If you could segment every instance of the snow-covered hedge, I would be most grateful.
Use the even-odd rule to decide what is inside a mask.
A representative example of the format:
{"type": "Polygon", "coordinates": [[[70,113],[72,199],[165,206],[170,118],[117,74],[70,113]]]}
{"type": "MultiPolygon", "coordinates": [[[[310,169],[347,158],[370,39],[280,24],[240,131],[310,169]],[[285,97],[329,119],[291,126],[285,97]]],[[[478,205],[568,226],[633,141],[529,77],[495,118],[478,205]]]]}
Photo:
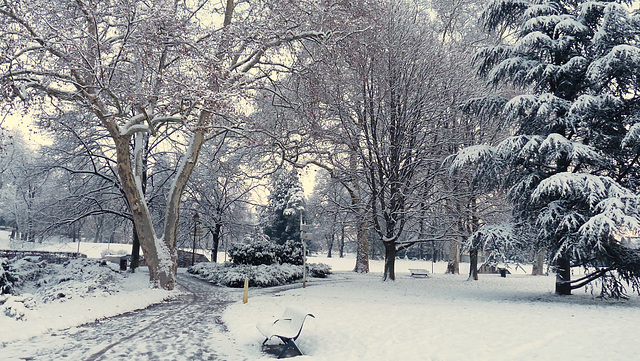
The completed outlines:
{"type": "Polygon", "coordinates": [[[119,281],[127,274],[120,274],[115,267],[99,260],[82,258],[69,260],[63,264],[53,264],[40,260],[40,257],[26,257],[21,259],[0,259],[0,287],[3,291],[0,295],[0,314],[17,319],[26,319],[30,310],[36,309],[39,303],[62,302],[75,298],[93,297],[117,293],[119,281]]]}
{"type": "MultiPolygon", "coordinates": [[[[238,265],[227,262],[223,264],[209,263],[199,263],[189,268],[188,272],[193,274],[214,284],[232,287],[243,287],[245,279],[249,278],[249,286],[254,287],[267,287],[283,285],[293,283],[303,278],[303,266],[287,264],[259,265],[255,266],[249,265],[238,265]]],[[[308,264],[308,276],[323,278],[330,274],[330,266],[323,264],[308,264]]]]}

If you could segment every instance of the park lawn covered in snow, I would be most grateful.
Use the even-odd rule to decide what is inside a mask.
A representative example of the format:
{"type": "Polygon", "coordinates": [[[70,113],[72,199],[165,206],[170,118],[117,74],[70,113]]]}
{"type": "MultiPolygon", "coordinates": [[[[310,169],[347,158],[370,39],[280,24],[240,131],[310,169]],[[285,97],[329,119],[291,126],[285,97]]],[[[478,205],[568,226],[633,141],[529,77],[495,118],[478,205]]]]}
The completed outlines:
{"type": "MultiPolygon", "coordinates": [[[[444,275],[445,263],[437,263],[432,278],[410,278],[408,268],[431,268],[431,263],[401,260],[397,262],[397,281],[381,282],[382,261],[371,261],[372,273],[360,276],[349,271],[353,266],[353,259],[310,258],[310,262],[328,263],[334,267],[335,274],[328,280],[311,280],[306,288],[283,287],[279,293],[266,289],[251,290],[248,304],[235,303],[225,311],[224,320],[240,347],[257,359],[268,359],[273,356],[261,353],[260,345],[264,339],[255,326],[258,321],[275,319],[289,306],[314,314],[315,318],[308,318],[297,343],[305,356],[299,359],[320,360],[545,360],[553,359],[574,360],[636,360],[640,354],[638,335],[640,331],[640,300],[636,295],[623,302],[600,300],[578,289],[572,297],[554,296],[554,276],[531,276],[511,268],[512,274],[503,279],[498,275],[480,275],[480,281],[468,281],[465,275],[444,275]]],[[[462,265],[461,273],[468,271],[468,265],[462,265]]]]}
{"type": "MultiPolygon", "coordinates": [[[[579,290],[569,297],[554,296],[554,276],[529,276],[530,265],[522,269],[511,266],[511,274],[504,278],[494,275],[481,275],[478,282],[467,281],[468,264],[461,264],[461,275],[444,275],[446,263],[436,263],[430,278],[410,278],[408,268],[423,268],[433,270],[430,262],[398,260],[396,264],[397,280],[393,282],[381,282],[383,261],[371,261],[371,274],[361,275],[350,272],[356,262],[352,256],[344,258],[309,257],[309,262],[331,264],[334,273],[328,279],[309,279],[307,289],[298,284],[269,288],[251,288],[249,294],[249,303],[242,304],[242,289],[226,289],[238,301],[228,307],[223,318],[234,342],[221,351],[230,360],[253,360],[274,358],[260,351],[263,338],[256,328],[257,323],[278,318],[288,305],[317,316],[307,320],[297,344],[306,355],[296,359],[305,360],[541,360],[553,359],[576,360],[635,360],[640,353],[640,345],[637,340],[640,329],[640,298],[634,295],[627,301],[601,300],[579,290]]],[[[38,304],[36,308],[27,312],[25,320],[17,320],[0,314],[0,343],[26,338],[49,331],[67,328],[141,308],[160,301],[172,293],[160,290],[150,290],[146,271],[118,278],[118,292],[97,294],[38,304]]],[[[106,247],[117,249],[116,245],[80,243],[92,257],[98,258],[106,247]]],[[[74,244],[61,245],[51,244],[36,247],[57,251],[66,250],[73,251],[74,244]]],[[[8,248],[2,238],[5,232],[0,232],[0,248],[8,248]]]]}

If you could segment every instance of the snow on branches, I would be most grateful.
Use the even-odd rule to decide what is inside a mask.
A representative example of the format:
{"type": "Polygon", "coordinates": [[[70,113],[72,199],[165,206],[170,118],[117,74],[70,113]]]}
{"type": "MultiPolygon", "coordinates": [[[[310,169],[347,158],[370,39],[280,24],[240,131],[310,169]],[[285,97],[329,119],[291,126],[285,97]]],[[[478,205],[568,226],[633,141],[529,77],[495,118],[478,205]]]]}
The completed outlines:
{"type": "Polygon", "coordinates": [[[475,249],[482,249],[487,255],[486,263],[490,264],[514,262],[522,261],[523,252],[520,252],[526,245],[520,233],[515,225],[511,223],[496,225],[485,225],[471,235],[465,242],[464,247],[466,250],[475,249]]]}
{"type": "Polygon", "coordinates": [[[620,279],[631,283],[640,291],[640,266],[633,263],[640,259],[638,252],[626,248],[617,241],[623,233],[639,235],[637,209],[627,205],[637,203],[640,132],[638,113],[638,75],[640,71],[640,58],[638,13],[631,13],[627,7],[632,1],[543,1],[493,0],[487,6],[482,19],[486,28],[501,34],[508,33],[502,44],[482,50],[478,55],[479,72],[493,85],[513,84],[522,86],[526,93],[512,98],[503,108],[502,117],[516,128],[516,135],[483,152],[476,149],[459,152],[460,159],[456,166],[493,155],[504,164],[502,186],[509,189],[508,196],[514,207],[514,219],[536,229],[538,237],[530,242],[545,245],[557,263],[559,277],[555,287],[558,294],[569,294],[574,289],[601,278],[603,293],[620,296],[620,279]],[[570,266],[577,264],[601,269],[586,278],[571,281],[570,266]]]}
{"type": "Polygon", "coordinates": [[[616,45],[604,56],[596,60],[590,65],[586,75],[591,82],[599,87],[605,87],[612,86],[616,88],[616,94],[622,96],[629,94],[633,94],[637,87],[638,75],[640,72],[640,47],[629,45],[616,45]],[[610,84],[613,79],[616,80],[614,84],[610,84]]]}
{"type": "Polygon", "coordinates": [[[638,114],[634,123],[629,129],[622,141],[622,147],[636,147],[640,146],[640,114],[638,114]]]}
{"type": "Polygon", "coordinates": [[[640,203],[640,198],[608,177],[586,174],[580,174],[564,172],[552,176],[542,181],[531,195],[531,202],[543,207],[537,219],[541,234],[546,238],[559,238],[567,242],[576,242],[571,248],[567,245],[560,248],[572,249],[576,258],[581,259],[587,258],[596,250],[603,251],[605,246],[611,242],[619,239],[624,233],[640,234],[640,220],[638,211],[640,203]]]}
{"type": "Polygon", "coordinates": [[[607,177],[581,173],[562,172],[554,175],[542,181],[531,196],[531,201],[535,203],[542,204],[546,203],[551,200],[562,199],[574,202],[584,203],[594,210],[599,203],[607,198],[614,197],[627,197],[632,195],[629,191],[621,186],[611,178],[607,177]]]}
{"type": "Polygon", "coordinates": [[[526,94],[513,97],[504,107],[503,114],[507,120],[512,121],[527,119],[533,122],[544,124],[551,124],[560,123],[566,125],[564,118],[559,115],[565,113],[571,108],[571,102],[549,93],[544,93],[538,95],[526,94]]]}

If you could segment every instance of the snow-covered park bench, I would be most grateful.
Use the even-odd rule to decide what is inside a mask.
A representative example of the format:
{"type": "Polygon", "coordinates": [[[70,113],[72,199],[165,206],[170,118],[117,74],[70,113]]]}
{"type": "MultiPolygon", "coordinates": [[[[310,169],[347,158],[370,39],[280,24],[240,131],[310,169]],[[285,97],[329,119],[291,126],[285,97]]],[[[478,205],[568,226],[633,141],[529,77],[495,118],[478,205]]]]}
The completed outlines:
{"type": "Polygon", "coordinates": [[[280,318],[272,322],[268,322],[258,323],[256,327],[266,338],[262,343],[263,347],[267,341],[274,337],[278,337],[284,344],[283,348],[278,357],[278,358],[282,358],[290,348],[294,350],[299,354],[302,355],[302,353],[294,342],[300,335],[304,322],[307,316],[315,318],[312,314],[306,314],[288,306],[280,318]]]}
{"type": "Polygon", "coordinates": [[[409,269],[411,278],[412,277],[424,277],[429,278],[429,274],[428,270],[424,269],[409,269]]]}

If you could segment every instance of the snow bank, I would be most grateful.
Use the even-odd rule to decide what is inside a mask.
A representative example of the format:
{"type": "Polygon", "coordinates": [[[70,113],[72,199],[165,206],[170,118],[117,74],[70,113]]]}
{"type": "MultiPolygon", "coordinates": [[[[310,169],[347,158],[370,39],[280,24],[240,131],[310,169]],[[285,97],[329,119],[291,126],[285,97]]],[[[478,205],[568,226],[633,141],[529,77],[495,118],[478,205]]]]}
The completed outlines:
{"type": "Polygon", "coordinates": [[[14,294],[0,295],[0,330],[11,330],[11,332],[0,332],[0,344],[20,339],[28,338],[52,330],[64,329],[103,318],[113,316],[145,307],[151,304],[160,302],[174,294],[163,290],[150,289],[149,274],[141,271],[135,274],[117,272],[117,265],[108,263],[102,264],[97,260],[89,259],[73,259],[62,265],[50,264],[38,261],[38,256],[9,262],[9,271],[15,280],[13,287],[14,294]]]}

